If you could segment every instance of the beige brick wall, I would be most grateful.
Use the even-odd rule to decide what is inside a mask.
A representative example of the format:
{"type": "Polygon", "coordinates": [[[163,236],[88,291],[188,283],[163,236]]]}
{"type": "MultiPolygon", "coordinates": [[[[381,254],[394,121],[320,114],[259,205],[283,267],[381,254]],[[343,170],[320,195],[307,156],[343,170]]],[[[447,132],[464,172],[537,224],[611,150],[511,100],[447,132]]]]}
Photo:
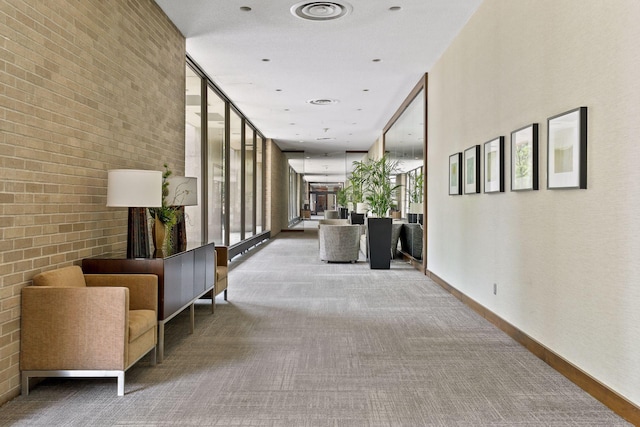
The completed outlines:
{"type": "Polygon", "coordinates": [[[38,271],[78,263],[82,258],[124,249],[126,238],[126,209],[105,208],[107,169],[121,168],[160,169],[165,161],[179,175],[184,169],[184,102],[185,42],[183,37],[152,0],[109,1],[99,0],[64,1],[2,0],[0,4],[0,404],[17,395],[19,390],[20,291],[38,271]]]}
{"type": "Polygon", "coordinates": [[[288,224],[287,216],[288,210],[288,164],[285,156],[277,145],[269,138],[266,143],[266,188],[265,199],[267,227],[271,232],[272,237],[278,234],[282,229],[286,229],[288,224]]]}

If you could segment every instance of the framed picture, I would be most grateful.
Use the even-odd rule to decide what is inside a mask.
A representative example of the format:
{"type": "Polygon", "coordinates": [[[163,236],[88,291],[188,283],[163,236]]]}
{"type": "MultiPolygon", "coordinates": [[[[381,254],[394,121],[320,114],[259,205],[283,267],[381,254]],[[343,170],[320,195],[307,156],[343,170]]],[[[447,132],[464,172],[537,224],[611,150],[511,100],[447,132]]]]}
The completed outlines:
{"type": "Polygon", "coordinates": [[[538,183],[538,124],[534,123],[512,132],[511,135],[511,191],[539,190],[538,183]]]}
{"type": "Polygon", "coordinates": [[[462,153],[457,153],[449,156],[449,195],[462,195],[462,171],[461,167],[462,157],[462,153]]]}
{"type": "Polygon", "coordinates": [[[548,125],[547,173],[548,177],[547,187],[550,189],[567,188],[587,189],[587,107],[580,107],[576,109],[548,118],[548,125]]]}
{"type": "Polygon", "coordinates": [[[504,192],[504,136],[499,137],[489,141],[484,144],[484,193],[499,192],[504,192]]]}
{"type": "Polygon", "coordinates": [[[480,193],[480,169],[479,165],[481,148],[479,144],[469,148],[464,151],[464,194],[471,194],[480,193]]]}

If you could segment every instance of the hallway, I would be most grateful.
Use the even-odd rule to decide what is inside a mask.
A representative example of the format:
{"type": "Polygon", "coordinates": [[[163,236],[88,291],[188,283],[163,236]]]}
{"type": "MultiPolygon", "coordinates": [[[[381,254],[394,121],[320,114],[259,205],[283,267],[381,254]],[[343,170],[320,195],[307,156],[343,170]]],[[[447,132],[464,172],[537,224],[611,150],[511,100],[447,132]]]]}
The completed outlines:
{"type": "Polygon", "coordinates": [[[0,408],[0,424],[27,426],[108,426],[125,425],[148,426],[620,426],[628,424],[403,261],[393,261],[390,270],[370,270],[363,260],[356,264],[328,264],[318,261],[317,233],[313,230],[283,233],[235,261],[230,275],[228,303],[219,299],[213,316],[205,302],[197,305],[195,334],[188,335],[188,310],[167,324],[165,362],[152,368],[145,359],[126,374],[126,396],[118,398],[112,379],[49,379],[37,385],[28,397],[19,397],[0,408]]]}

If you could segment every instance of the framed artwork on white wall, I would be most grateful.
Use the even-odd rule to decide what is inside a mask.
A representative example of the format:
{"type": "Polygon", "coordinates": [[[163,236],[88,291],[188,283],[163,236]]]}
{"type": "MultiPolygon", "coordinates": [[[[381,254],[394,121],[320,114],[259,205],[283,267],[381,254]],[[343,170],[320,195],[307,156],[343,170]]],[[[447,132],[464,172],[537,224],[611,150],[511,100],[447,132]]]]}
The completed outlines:
{"type": "Polygon", "coordinates": [[[484,193],[500,192],[504,192],[504,136],[499,137],[489,141],[484,144],[484,193]]]}
{"type": "Polygon", "coordinates": [[[480,193],[480,161],[481,149],[480,145],[476,145],[469,148],[464,151],[464,194],[471,194],[480,193]]]}
{"type": "Polygon", "coordinates": [[[514,131],[511,134],[511,191],[515,191],[538,190],[539,173],[538,172],[538,124],[534,123],[514,131]]]}
{"type": "Polygon", "coordinates": [[[454,154],[449,157],[449,195],[462,195],[462,171],[461,167],[462,159],[462,153],[458,153],[454,154]]]}
{"type": "Polygon", "coordinates": [[[548,178],[547,185],[548,189],[572,188],[587,189],[587,107],[580,107],[549,118],[547,130],[548,134],[547,165],[547,172],[548,178]]]}

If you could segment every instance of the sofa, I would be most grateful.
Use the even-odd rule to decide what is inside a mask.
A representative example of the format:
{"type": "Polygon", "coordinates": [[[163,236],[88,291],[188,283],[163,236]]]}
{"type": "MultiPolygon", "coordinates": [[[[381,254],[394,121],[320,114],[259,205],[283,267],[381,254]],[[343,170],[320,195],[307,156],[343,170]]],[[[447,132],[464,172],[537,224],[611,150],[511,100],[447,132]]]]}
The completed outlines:
{"type": "Polygon", "coordinates": [[[335,225],[321,224],[318,231],[319,245],[319,254],[320,260],[330,262],[357,262],[359,255],[359,246],[361,229],[359,225],[335,225]]]}
{"type": "Polygon", "coordinates": [[[124,396],[125,371],[147,354],[151,352],[151,366],[156,364],[158,280],[157,276],[146,274],[84,274],[79,266],[71,266],[40,273],[33,278],[33,286],[23,287],[21,306],[21,337],[20,368],[22,372],[22,395],[28,395],[30,377],[117,377],[117,396],[124,396]]]}

